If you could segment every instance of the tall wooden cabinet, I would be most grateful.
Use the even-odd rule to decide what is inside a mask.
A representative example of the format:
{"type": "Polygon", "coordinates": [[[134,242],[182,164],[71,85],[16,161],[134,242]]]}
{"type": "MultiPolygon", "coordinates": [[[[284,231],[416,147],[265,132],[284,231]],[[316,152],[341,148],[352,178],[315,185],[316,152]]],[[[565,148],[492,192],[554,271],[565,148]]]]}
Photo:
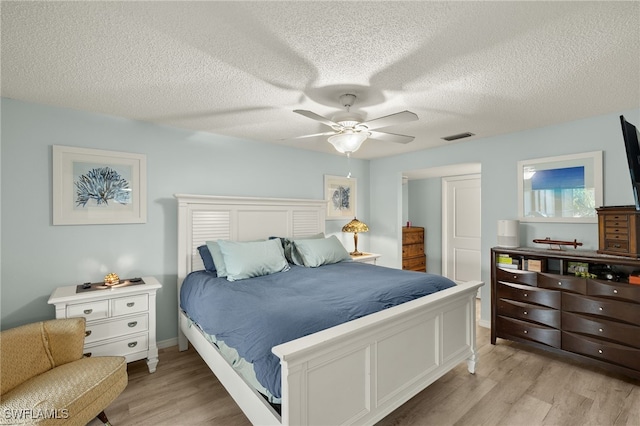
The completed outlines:
{"type": "Polygon", "coordinates": [[[491,343],[496,344],[497,337],[527,344],[575,359],[589,362],[640,379],[640,285],[629,284],[624,271],[640,270],[640,261],[618,256],[602,255],[592,251],[572,250],[547,250],[531,248],[506,249],[497,247],[492,249],[491,290],[491,343]],[[505,258],[512,258],[513,264],[505,263],[505,258]],[[534,263],[544,268],[532,267],[534,263]],[[570,271],[578,269],[578,274],[570,271]]]}
{"type": "Polygon", "coordinates": [[[402,232],[403,237],[402,242],[402,269],[422,272],[426,272],[426,257],[424,249],[425,242],[424,237],[424,227],[403,227],[402,232]]]}

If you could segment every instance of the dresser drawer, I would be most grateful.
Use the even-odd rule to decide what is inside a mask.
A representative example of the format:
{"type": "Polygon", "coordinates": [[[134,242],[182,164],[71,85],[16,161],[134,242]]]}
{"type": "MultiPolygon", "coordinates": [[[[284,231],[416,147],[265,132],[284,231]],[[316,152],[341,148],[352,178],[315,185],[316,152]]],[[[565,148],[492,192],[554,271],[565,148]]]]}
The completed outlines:
{"type": "Polygon", "coordinates": [[[497,285],[497,297],[500,299],[506,299],[518,301],[525,303],[535,304],[557,309],[561,308],[561,293],[557,291],[542,289],[535,287],[509,283],[499,282],[497,285]]]}
{"type": "Polygon", "coordinates": [[[605,247],[601,250],[606,250],[607,252],[622,253],[629,253],[629,244],[628,240],[605,239],[605,247]]]}
{"type": "Polygon", "coordinates": [[[107,318],[109,314],[108,309],[108,300],[102,300],[98,301],[88,302],[77,304],[71,304],[66,307],[66,318],[75,317],[84,317],[87,321],[99,319],[107,318]]]}
{"type": "Polygon", "coordinates": [[[402,253],[403,257],[408,257],[424,255],[424,248],[423,244],[412,244],[410,245],[404,245],[402,248],[402,253]]]}
{"type": "Polygon", "coordinates": [[[629,228],[629,216],[622,214],[617,214],[615,215],[605,215],[604,218],[605,229],[610,228],[629,228]]]}
{"type": "Polygon", "coordinates": [[[85,344],[120,336],[137,333],[148,330],[148,314],[143,314],[115,320],[99,321],[96,323],[88,323],[86,327],[85,336],[85,344]]]}
{"type": "Polygon", "coordinates": [[[126,337],[128,338],[101,344],[86,344],[84,348],[84,353],[89,353],[93,356],[124,356],[135,353],[148,350],[148,333],[139,334],[126,337]]]}
{"type": "Polygon", "coordinates": [[[537,281],[538,287],[554,289],[568,291],[583,294],[587,294],[587,288],[586,279],[573,276],[539,273],[537,281]]]}
{"type": "Polygon", "coordinates": [[[625,302],[610,300],[605,300],[584,296],[567,293],[562,296],[562,311],[585,314],[622,321],[635,325],[640,324],[640,307],[636,304],[625,302]]]}
{"type": "Polygon", "coordinates": [[[495,269],[496,277],[498,281],[504,281],[512,283],[523,284],[535,286],[537,285],[538,272],[507,269],[497,268],[495,269]]]}
{"type": "Polygon", "coordinates": [[[597,296],[614,299],[638,303],[640,304],[640,286],[629,284],[591,280],[587,280],[587,295],[597,296]]]}
{"type": "Polygon", "coordinates": [[[498,299],[498,311],[500,315],[537,323],[559,329],[561,322],[561,313],[559,310],[513,301],[512,300],[498,299]]]}
{"type": "Polygon", "coordinates": [[[557,348],[560,348],[561,344],[561,334],[560,330],[515,319],[499,316],[497,320],[497,332],[499,336],[503,335],[508,335],[518,337],[524,339],[533,341],[557,348]]]}
{"type": "Polygon", "coordinates": [[[610,226],[612,227],[606,227],[605,230],[605,237],[608,238],[624,238],[622,239],[628,238],[629,230],[628,226],[625,224],[624,226],[616,227],[610,226]]]}
{"type": "Polygon", "coordinates": [[[112,317],[135,313],[138,312],[143,312],[148,310],[148,294],[140,294],[138,295],[134,295],[127,297],[117,298],[111,300],[111,315],[112,317]]]}
{"type": "Polygon", "coordinates": [[[414,231],[403,231],[403,244],[424,244],[424,234],[422,230],[421,229],[417,229],[414,231]]]}
{"type": "Polygon", "coordinates": [[[562,329],[565,331],[583,334],[590,335],[596,338],[609,340],[640,348],[640,326],[635,326],[622,323],[565,312],[562,313],[562,329]]]}
{"type": "Polygon", "coordinates": [[[422,255],[414,258],[403,259],[402,264],[402,268],[406,270],[417,270],[426,268],[426,256],[422,255]]]}
{"type": "Polygon", "coordinates": [[[573,333],[562,332],[562,349],[581,354],[636,370],[640,372],[640,349],[633,348],[584,336],[577,335],[573,333]]]}

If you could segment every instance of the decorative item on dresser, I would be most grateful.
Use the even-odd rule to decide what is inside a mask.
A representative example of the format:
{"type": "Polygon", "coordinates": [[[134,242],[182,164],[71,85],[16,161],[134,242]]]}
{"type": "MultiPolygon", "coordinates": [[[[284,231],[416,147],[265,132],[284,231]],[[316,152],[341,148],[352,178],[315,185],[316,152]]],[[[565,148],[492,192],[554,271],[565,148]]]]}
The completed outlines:
{"type": "Polygon", "coordinates": [[[640,258],[640,211],[636,210],[635,206],[615,206],[611,207],[601,207],[596,209],[598,215],[599,247],[598,253],[630,257],[635,258],[640,258]]]}
{"type": "Polygon", "coordinates": [[[402,227],[402,245],[402,269],[422,272],[426,272],[426,256],[424,250],[424,227],[402,227]]]}
{"type": "Polygon", "coordinates": [[[640,286],[628,283],[626,275],[640,268],[640,261],[619,256],[601,255],[593,251],[579,250],[564,251],[529,248],[510,249],[497,247],[492,249],[491,343],[495,345],[498,338],[520,342],[572,358],[597,364],[601,367],[640,379],[640,286]],[[506,269],[499,266],[498,257],[510,257],[517,260],[518,269],[506,269]],[[534,264],[536,271],[527,267],[534,264]]]}
{"type": "Polygon", "coordinates": [[[158,349],[156,343],[156,292],[162,286],[155,277],[145,277],[122,281],[123,286],[115,288],[104,288],[101,283],[58,287],[49,298],[48,303],[54,305],[56,310],[56,318],[84,317],[86,321],[84,351],[95,356],[119,355],[125,357],[127,362],[146,358],[150,373],[155,372],[158,361],[158,349]]]}

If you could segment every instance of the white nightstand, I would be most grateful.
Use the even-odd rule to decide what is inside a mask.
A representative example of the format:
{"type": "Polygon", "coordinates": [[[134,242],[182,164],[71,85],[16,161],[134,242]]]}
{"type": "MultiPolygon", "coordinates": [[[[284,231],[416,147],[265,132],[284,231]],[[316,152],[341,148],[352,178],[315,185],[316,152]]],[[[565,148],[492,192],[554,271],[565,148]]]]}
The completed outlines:
{"type": "Polygon", "coordinates": [[[84,351],[94,356],[124,356],[128,362],[146,358],[150,374],[155,371],[158,361],[158,349],[156,343],[156,291],[162,286],[155,277],[141,277],[144,283],[109,289],[77,292],[77,285],[56,288],[47,302],[56,308],[56,318],[86,317],[86,333],[84,351]]]}
{"type": "Polygon", "coordinates": [[[363,253],[362,255],[356,256],[351,255],[351,257],[355,262],[368,263],[376,264],[377,260],[381,255],[380,254],[372,253],[363,253]]]}

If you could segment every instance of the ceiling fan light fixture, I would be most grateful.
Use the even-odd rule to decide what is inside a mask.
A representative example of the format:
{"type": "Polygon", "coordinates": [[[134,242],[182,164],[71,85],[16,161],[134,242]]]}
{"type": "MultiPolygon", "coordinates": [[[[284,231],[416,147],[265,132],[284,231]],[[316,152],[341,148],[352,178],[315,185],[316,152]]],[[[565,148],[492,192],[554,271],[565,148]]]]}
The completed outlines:
{"type": "Polygon", "coordinates": [[[328,138],[328,142],[332,144],[338,152],[343,153],[351,153],[357,151],[365,140],[367,139],[369,133],[363,132],[355,132],[351,130],[347,130],[343,132],[332,136],[328,138]]]}

